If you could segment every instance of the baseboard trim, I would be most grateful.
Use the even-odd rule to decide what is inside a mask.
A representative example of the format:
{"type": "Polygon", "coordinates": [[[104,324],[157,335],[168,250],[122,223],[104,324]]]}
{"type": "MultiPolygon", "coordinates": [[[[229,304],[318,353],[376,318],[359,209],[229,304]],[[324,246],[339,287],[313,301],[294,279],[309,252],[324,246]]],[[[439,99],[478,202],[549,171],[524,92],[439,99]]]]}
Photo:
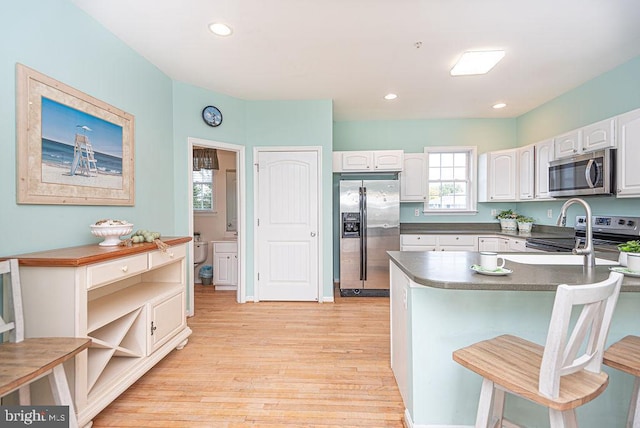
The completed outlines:
{"type": "Polygon", "coordinates": [[[474,428],[474,425],[453,425],[431,424],[415,424],[412,420],[411,415],[407,409],[405,409],[404,418],[404,423],[407,428],[474,428]]]}

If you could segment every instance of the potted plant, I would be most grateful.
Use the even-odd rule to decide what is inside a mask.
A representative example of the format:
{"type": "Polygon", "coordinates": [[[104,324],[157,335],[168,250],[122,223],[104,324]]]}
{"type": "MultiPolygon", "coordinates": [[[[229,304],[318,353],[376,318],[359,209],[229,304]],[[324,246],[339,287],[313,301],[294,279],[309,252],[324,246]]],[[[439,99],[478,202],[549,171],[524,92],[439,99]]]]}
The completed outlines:
{"type": "Polygon", "coordinates": [[[627,253],[636,253],[640,254],[640,240],[633,240],[617,245],[620,252],[619,258],[619,262],[621,266],[627,266],[627,253]]]}
{"type": "Polygon", "coordinates": [[[496,218],[500,221],[500,225],[502,230],[511,231],[517,231],[517,220],[518,215],[513,210],[509,209],[510,210],[504,210],[497,214],[496,218]]]}
{"type": "Polygon", "coordinates": [[[521,232],[527,233],[531,232],[532,227],[535,220],[531,217],[522,215],[518,215],[516,219],[518,227],[518,230],[521,232]]]}

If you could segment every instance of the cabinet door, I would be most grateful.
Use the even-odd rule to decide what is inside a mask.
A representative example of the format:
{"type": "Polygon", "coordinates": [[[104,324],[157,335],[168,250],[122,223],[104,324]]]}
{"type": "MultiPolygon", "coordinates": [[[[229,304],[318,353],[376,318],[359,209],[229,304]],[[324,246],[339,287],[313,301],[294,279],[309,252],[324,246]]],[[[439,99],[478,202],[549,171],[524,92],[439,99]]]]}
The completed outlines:
{"type": "Polygon", "coordinates": [[[509,150],[505,151],[493,152],[489,154],[489,201],[511,201],[516,200],[516,186],[517,182],[516,167],[516,150],[509,150]]]}
{"type": "Polygon", "coordinates": [[[509,251],[518,252],[525,252],[527,251],[526,244],[526,240],[524,239],[510,238],[508,241],[509,251]]]}
{"type": "Polygon", "coordinates": [[[496,236],[479,236],[478,239],[478,251],[488,251],[501,253],[509,251],[509,239],[507,238],[496,236]]]}
{"type": "Polygon", "coordinates": [[[640,163],[640,130],[640,109],[623,114],[617,117],[617,197],[636,197],[640,196],[640,163]]]}
{"type": "Polygon", "coordinates": [[[535,144],[535,199],[552,199],[549,195],[549,162],[553,160],[554,150],[554,146],[553,139],[549,139],[535,144]]]}
{"type": "Polygon", "coordinates": [[[615,117],[586,126],[582,130],[582,151],[585,152],[593,151],[611,147],[615,147],[615,117]]]}
{"type": "Polygon", "coordinates": [[[373,163],[373,153],[369,151],[352,151],[348,152],[342,152],[342,171],[367,171],[372,169],[371,167],[373,163]]]}
{"type": "Polygon", "coordinates": [[[423,153],[404,154],[404,166],[400,176],[400,202],[425,202],[427,193],[426,186],[427,183],[425,158],[423,153]]]}
{"type": "Polygon", "coordinates": [[[213,279],[214,285],[233,285],[233,263],[234,265],[233,253],[215,253],[214,256],[214,277],[213,279]]]}
{"type": "Polygon", "coordinates": [[[160,302],[150,304],[150,318],[151,322],[149,338],[149,355],[153,352],[169,339],[177,332],[183,328],[186,322],[184,290],[160,302]]]}
{"type": "Polygon", "coordinates": [[[383,151],[374,151],[373,154],[374,169],[377,171],[401,171],[403,168],[403,164],[404,152],[401,150],[387,150],[383,151]]]}
{"type": "Polygon", "coordinates": [[[518,169],[519,173],[518,198],[521,200],[530,200],[534,198],[534,146],[532,145],[518,149],[518,169]]]}
{"type": "Polygon", "coordinates": [[[581,148],[581,141],[582,135],[581,130],[575,130],[559,136],[554,138],[554,148],[555,152],[554,155],[555,159],[573,156],[579,153],[581,148]]]}

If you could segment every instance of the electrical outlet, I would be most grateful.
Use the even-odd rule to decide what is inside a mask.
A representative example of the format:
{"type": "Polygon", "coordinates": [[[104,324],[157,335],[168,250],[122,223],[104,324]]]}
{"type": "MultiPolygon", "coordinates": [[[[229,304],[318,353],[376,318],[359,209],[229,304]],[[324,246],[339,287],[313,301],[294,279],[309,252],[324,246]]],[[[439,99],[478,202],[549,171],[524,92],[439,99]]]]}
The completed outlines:
{"type": "Polygon", "coordinates": [[[492,209],[491,212],[491,216],[494,217],[497,215],[497,211],[496,209],[492,209]]]}
{"type": "Polygon", "coordinates": [[[548,209],[547,213],[547,217],[549,218],[553,218],[553,214],[552,209],[548,209]]]}
{"type": "Polygon", "coordinates": [[[419,217],[420,215],[420,211],[417,207],[414,212],[414,216],[419,217]]]}

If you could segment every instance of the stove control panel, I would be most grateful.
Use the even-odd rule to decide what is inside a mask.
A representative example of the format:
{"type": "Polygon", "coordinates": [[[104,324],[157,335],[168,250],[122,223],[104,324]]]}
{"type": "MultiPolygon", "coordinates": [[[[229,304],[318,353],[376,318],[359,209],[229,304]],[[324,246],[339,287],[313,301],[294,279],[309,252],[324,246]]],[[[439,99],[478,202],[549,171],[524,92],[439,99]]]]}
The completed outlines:
{"type": "MultiPolygon", "coordinates": [[[[612,234],[640,236],[640,217],[603,216],[594,215],[592,218],[592,227],[594,232],[602,232],[612,234]]],[[[582,231],[586,230],[586,216],[576,216],[576,220],[574,229],[577,231],[582,231]]]]}

